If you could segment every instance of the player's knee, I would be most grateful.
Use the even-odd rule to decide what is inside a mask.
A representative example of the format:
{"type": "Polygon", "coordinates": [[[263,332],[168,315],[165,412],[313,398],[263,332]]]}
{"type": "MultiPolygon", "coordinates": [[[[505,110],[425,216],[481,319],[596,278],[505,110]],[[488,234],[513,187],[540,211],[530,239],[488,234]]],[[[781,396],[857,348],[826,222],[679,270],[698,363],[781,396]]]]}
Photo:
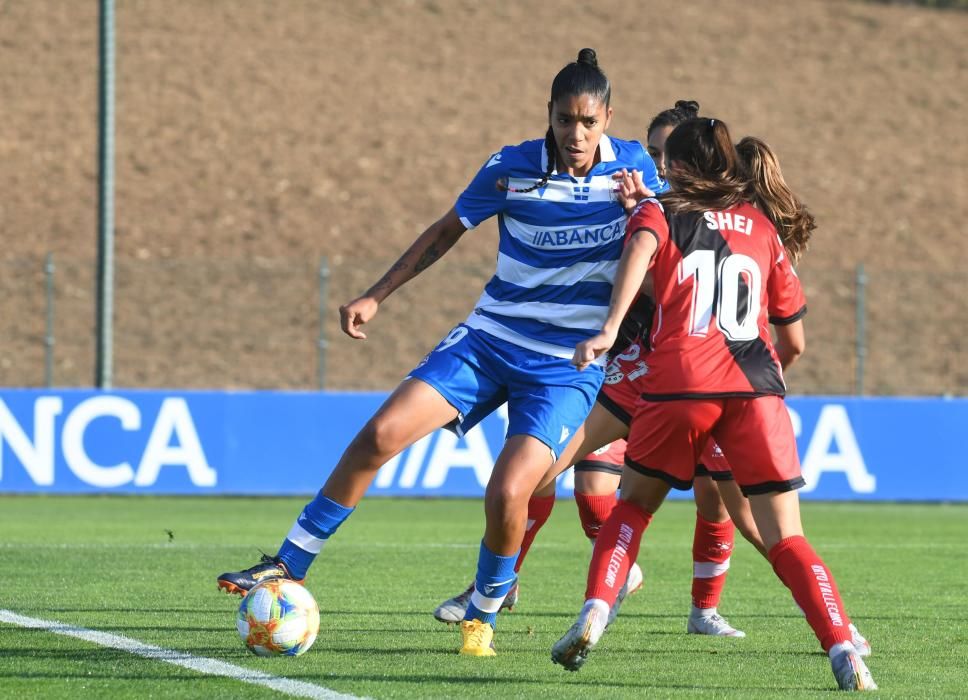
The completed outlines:
{"type": "Polygon", "coordinates": [[[489,485],[485,495],[485,508],[488,518],[506,521],[513,521],[522,509],[526,514],[527,504],[532,492],[520,484],[512,481],[489,485]]]}
{"type": "Polygon", "coordinates": [[[400,426],[396,421],[387,419],[381,416],[375,416],[364,427],[357,436],[351,447],[361,455],[375,459],[385,461],[407,447],[405,443],[406,437],[400,426]]]}

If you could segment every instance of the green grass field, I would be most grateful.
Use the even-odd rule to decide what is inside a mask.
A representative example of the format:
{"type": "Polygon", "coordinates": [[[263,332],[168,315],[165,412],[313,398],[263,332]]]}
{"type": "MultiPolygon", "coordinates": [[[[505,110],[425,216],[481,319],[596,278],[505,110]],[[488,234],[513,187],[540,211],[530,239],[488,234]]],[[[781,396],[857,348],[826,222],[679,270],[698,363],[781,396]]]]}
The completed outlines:
{"type": "MultiPolygon", "coordinates": [[[[496,659],[458,657],[459,633],[434,621],[430,613],[439,601],[463,589],[474,569],[483,516],[480,502],[464,500],[367,500],[325,549],[306,583],[321,605],[322,625],[318,643],[302,657],[262,659],[249,655],[233,629],[237,599],[218,593],[213,578],[222,571],[252,564],[260,547],[273,552],[305,500],[130,497],[1,497],[0,504],[0,610],[114,634],[354,695],[372,697],[604,698],[627,697],[828,697],[836,688],[826,660],[807,625],[765,561],[747,543],[738,541],[721,611],[749,635],[743,640],[702,638],[684,634],[689,602],[693,508],[687,503],[667,503],[647,533],[640,561],[647,575],[644,589],[627,601],[619,619],[579,673],[567,673],[549,661],[550,646],[571,623],[581,604],[589,547],[581,534],[573,502],[562,498],[535,546],[523,574],[520,606],[499,618],[496,659]]],[[[836,574],[849,612],[875,647],[869,665],[886,698],[968,697],[968,615],[964,584],[968,576],[968,505],[804,504],[804,522],[814,544],[836,574]]],[[[280,697],[275,691],[231,679],[203,674],[46,631],[0,623],[0,698],[280,697]]]]}

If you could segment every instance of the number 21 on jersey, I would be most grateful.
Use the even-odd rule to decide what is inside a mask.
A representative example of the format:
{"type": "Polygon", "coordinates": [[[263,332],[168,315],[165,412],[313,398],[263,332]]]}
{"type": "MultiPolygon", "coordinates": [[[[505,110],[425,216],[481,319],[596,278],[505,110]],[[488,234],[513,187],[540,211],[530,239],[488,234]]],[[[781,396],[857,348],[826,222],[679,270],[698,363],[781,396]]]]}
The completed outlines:
{"type": "Polygon", "coordinates": [[[748,256],[741,254],[731,254],[722,258],[717,267],[715,251],[709,250],[695,250],[681,260],[678,266],[678,284],[692,282],[692,296],[689,321],[689,335],[706,337],[714,310],[717,328],[731,341],[754,340],[759,335],[758,322],[760,307],[761,271],[756,262],[748,256]],[[744,300],[746,309],[739,309],[744,300]],[[745,312],[740,320],[741,311],[745,312]]]}

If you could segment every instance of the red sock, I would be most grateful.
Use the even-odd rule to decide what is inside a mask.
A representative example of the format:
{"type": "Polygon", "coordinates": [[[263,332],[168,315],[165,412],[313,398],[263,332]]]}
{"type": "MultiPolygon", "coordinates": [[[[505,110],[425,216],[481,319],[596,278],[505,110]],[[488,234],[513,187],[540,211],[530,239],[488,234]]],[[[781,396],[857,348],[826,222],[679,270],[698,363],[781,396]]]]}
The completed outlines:
{"type": "Polygon", "coordinates": [[[603,523],[608,519],[617,502],[617,497],[615,493],[604,495],[593,495],[576,492],[574,494],[582,527],[587,537],[594,540],[597,536],[603,523]]]}
{"type": "Polygon", "coordinates": [[[555,501],[555,495],[544,497],[532,497],[528,503],[528,518],[527,525],[521,545],[520,551],[514,567],[515,574],[519,572],[526,556],[538,532],[547,521],[552,511],[555,501]]]}
{"type": "Polygon", "coordinates": [[[802,610],[825,651],[838,643],[851,641],[850,622],[845,610],[833,576],[804,536],[794,536],[782,540],[769,550],[768,556],[776,573],[791,591],[796,602],[802,610]]]}
{"type": "Polygon", "coordinates": [[[593,598],[603,599],[611,608],[615,601],[618,593],[624,584],[631,564],[636,560],[642,535],[652,519],[652,514],[646,512],[636,505],[620,499],[609,517],[603,525],[598,535],[589,569],[586,591],[586,600],[593,598]]]}
{"type": "Polygon", "coordinates": [[[713,522],[705,519],[697,512],[693,547],[694,571],[692,590],[693,605],[699,609],[717,608],[724,587],[734,544],[735,525],[728,519],[723,522],[713,522]]]}

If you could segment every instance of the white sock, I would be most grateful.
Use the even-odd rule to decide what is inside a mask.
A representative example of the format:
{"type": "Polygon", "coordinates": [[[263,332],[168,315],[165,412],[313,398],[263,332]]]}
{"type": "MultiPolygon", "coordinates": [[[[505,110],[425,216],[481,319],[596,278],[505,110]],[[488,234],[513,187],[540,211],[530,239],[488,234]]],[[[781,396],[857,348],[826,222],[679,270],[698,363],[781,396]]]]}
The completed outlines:
{"type": "Polygon", "coordinates": [[[691,609],[690,616],[696,618],[711,617],[717,614],[717,608],[705,608],[701,609],[693,605],[691,609]]]}
{"type": "Polygon", "coordinates": [[[832,659],[839,654],[845,651],[857,651],[850,641],[845,641],[832,646],[828,652],[828,657],[832,659]]]}

